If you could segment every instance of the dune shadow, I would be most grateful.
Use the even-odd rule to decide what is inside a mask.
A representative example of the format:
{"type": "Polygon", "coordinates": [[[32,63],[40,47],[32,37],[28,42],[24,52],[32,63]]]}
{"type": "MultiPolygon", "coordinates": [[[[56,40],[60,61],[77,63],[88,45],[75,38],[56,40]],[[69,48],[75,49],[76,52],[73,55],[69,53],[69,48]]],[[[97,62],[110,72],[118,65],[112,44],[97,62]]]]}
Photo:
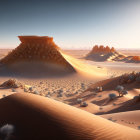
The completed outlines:
{"type": "Polygon", "coordinates": [[[105,106],[107,104],[103,104],[109,99],[107,98],[103,98],[105,99],[97,100],[99,101],[95,100],[94,100],[90,102],[99,106],[105,106]]]}
{"type": "Polygon", "coordinates": [[[59,78],[75,74],[76,72],[74,68],[72,67],[66,67],[53,64],[37,63],[32,63],[28,62],[30,63],[18,63],[10,65],[6,66],[8,65],[0,65],[0,77],[4,77],[19,78],[30,78],[34,79],[35,77],[35,79],[40,78],[59,78]]]}
{"type": "Polygon", "coordinates": [[[110,114],[114,113],[123,112],[136,110],[140,110],[140,101],[138,102],[134,99],[130,99],[132,100],[129,100],[120,104],[122,106],[119,106],[119,107],[106,112],[99,112],[95,114],[97,115],[110,114]]]}

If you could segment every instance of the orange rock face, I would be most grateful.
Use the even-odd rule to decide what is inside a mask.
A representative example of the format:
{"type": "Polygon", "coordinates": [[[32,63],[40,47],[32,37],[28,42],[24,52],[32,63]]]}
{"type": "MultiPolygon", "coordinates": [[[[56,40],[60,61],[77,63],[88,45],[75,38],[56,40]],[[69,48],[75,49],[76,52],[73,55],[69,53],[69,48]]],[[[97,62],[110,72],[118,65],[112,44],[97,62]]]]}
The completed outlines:
{"type": "Polygon", "coordinates": [[[61,65],[65,67],[71,67],[71,66],[65,59],[61,54],[59,50],[59,47],[53,42],[53,38],[52,37],[44,36],[43,37],[37,36],[19,36],[19,38],[21,42],[21,44],[0,61],[2,62],[0,63],[8,65],[9,64],[14,64],[18,62],[44,62],[56,64],[61,65]]]}
{"type": "Polygon", "coordinates": [[[53,38],[52,37],[44,36],[39,37],[37,36],[18,36],[21,42],[24,43],[44,43],[44,44],[53,42],[53,38]]]}
{"type": "Polygon", "coordinates": [[[107,53],[116,52],[116,51],[113,46],[111,49],[109,46],[104,47],[103,45],[97,46],[99,45],[95,45],[92,50],[91,53],[107,53]]]}
{"type": "Polygon", "coordinates": [[[140,61],[140,56],[133,56],[132,60],[136,61],[140,61]]]}

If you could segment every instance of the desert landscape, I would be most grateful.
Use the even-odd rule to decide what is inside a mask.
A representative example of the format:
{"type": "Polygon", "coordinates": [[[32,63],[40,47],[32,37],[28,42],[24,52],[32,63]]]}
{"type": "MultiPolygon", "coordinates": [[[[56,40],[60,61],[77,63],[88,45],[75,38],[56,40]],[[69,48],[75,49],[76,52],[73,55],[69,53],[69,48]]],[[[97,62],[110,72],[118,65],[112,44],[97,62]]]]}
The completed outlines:
{"type": "Polygon", "coordinates": [[[105,0],[11,0],[1,0],[0,3],[0,140],[140,140],[140,40],[140,1],[114,0],[115,1],[105,0]]]}
{"type": "MultiPolygon", "coordinates": [[[[0,69],[1,73],[0,78],[0,113],[1,137],[7,136],[12,139],[58,139],[107,139],[111,140],[120,139],[133,139],[138,140],[140,136],[140,122],[139,118],[140,114],[140,74],[139,70],[140,66],[139,63],[133,62],[129,63],[105,59],[105,62],[86,59],[88,55],[96,55],[96,58],[100,59],[100,54],[97,52],[93,52],[89,50],[63,50],[55,44],[52,38],[45,36],[18,36],[22,43],[16,48],[12,50],[6,49],[1,51],[0,69]]],[[[116,53],[120,52],[122,51],[113,49],[107,49],[116,53]]],[[[139,52],[137,51],[133,51],[133,57],[139,52]]],[[[130,54],[129,50],[125,55],[126,56],[130,54]]],[[[94,51],[97,47],[93,47],[94,51]]],[[[108,54],[107,50],[104,54],[108,54]]]]}

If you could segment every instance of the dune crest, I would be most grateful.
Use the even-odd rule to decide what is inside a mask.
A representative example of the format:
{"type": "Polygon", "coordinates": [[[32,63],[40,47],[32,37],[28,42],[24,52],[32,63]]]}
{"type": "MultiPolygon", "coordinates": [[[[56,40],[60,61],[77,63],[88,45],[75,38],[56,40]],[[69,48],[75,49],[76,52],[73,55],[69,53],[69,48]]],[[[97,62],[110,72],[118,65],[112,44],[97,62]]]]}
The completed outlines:
{"type": "Polygon", "coordinates": [[[133,139],[138,140],[140,136],[139,131],[112,122],[104,119],[95,115],[89,113],[76,108],[54,100],[47,98],[41,97],[37,95],[29,94],[18,93],[13,95],[12,95],[5,98],[0,101],[0,112],[1,116],[0,118],[0,122],[5,122],[10,123],[16,126],[18,133],[22,139],[41,139],[43,138],[55,140],[59,139],[78,140],[92,140],[90,139],[99,140],[104,140],[111,139],[109,140],[120,139],[126,139],[131,140],[133,139]],[[18,112],[18,115],[15,113],[18,112]]]}
{"type": "Polygon", "coordinates": [[[82,62],[82,61],[79,60],[73,57],[68,55],[61,51],[62,56],[72,65],[79,74],[87,77],[94,78],[92,77],[96,78],[95,77],[100,79],[104,79],[105,78],[107,74],[107,70],[105,69],[100,69],[96,67],[98,66],[92,66],[82,62]]]}

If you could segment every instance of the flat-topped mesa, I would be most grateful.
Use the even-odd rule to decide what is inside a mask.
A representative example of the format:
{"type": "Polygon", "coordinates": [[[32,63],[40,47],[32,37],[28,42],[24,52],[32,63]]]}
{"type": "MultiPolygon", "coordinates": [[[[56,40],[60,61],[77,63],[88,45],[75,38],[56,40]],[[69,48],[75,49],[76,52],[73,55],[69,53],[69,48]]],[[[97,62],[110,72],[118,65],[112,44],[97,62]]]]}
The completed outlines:
{"type": "Polygon", "coordinates": [[[44,44],[53,42],[53,37],[43,36],[18,36],[18,37],[22,43],[42,43],[40,44],[44,43],[44,44]]]}
{"type": "Polygon", "coordinates": [[[52,37],[44,36],[18,36],[21,42],[19,46],[13,50],[5,57],[1,60],[0,61],[3,64],[9,65],[13,64],[17,64],[18,61],[18,63],[25,62],[29,63],[32,62],[42,62],[46,64],[54,64],[65,67],[67,69],[73,69],[73,68],[61,54],[60,49],[54,42],[52,37]]]}
{"type": "Polygon", "coordinates": [[[91,54],[94,53],[112,53],[117,51],[114,49],[114,47],[110,48],[109,46],[104,47],[103,45],[97,46],[99,45],[95,45],[92,50],[91,53],[91,54]]]}
{"type": "Polygon", "coordinates": [[[19,39],[23,45],[27,45],[30,46],[31,44],[31,48],[33,46],[39,46],[42,47],[40,46],[51,45],[52,43],[52,47],[54,47],[58,49],[60,48],[53,42],[53,37],[43,36],[18,36],[19,39]]]}

